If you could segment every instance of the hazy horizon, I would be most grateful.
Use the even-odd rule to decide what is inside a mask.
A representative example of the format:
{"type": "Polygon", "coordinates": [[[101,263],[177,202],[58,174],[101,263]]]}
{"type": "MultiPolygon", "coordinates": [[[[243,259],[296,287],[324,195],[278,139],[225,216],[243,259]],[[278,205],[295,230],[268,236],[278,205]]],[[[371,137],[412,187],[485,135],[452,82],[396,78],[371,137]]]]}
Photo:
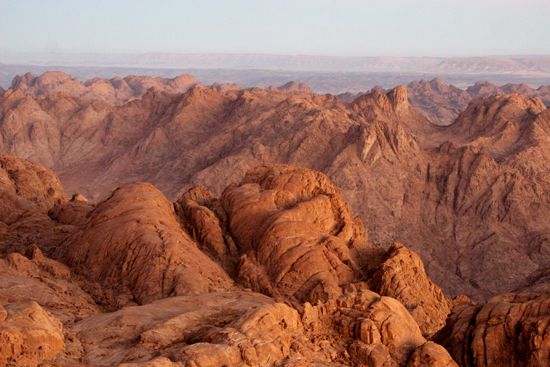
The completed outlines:
{"type": "Polygon", "coordinates": [[[428,0],[406,1],[402,0],[372,1],[347,0],[291,1],[240,0],[170,1],[157,2],[150,0],[135,2],[125,0],[115,1],[22,0],[17,2],[3,0],[0,21],[0,52],[122,53],[140,54],[149,53],[210,54],[287,55],[354,57],[486,57],[550,55],[550,23],[546,20],[550,11],[550,2],[539,0],[522,1],[498,0],[428,0]]]}

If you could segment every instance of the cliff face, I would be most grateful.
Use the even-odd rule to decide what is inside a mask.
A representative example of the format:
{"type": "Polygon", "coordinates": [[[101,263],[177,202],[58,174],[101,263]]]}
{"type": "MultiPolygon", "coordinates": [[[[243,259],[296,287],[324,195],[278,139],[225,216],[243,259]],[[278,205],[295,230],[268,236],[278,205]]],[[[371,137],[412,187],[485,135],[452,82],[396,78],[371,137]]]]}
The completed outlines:
{"type": "MultiPolygon", "coordinates": [[[[119,185],[143,180],[153,184],[171,200],[175,200],[194,185],[203,185],[216,196],[220,196],[227,183],[240,181],[247,171],[261,164],[295,164],[323,172],[340,189],[352,212],[360,217],[371,243],[387,248],[394,242],[403,242],[421,256],[428,273],[449,296],[464,294],[478,300],[515,289],[531,274],[543,268],[547,260],[546,239],[549,235],[548,174],[548,112],[540,100],[516,94],[474,99],[451,127],[440,127],[432,124],[412,107],[405,87],[398,87],[385,94],[375,90],[348,104],[335,97],[257,89],[223,91],[193,87],[182,95],[151,89],[140,98],[118,107],[104,103],[58,93],[41,98],[26,96],[20,91],[8,90],[0,100],[0,146],[3,151],[43,162],[58,173],[69,193],[78,192],[93,200],[103,199],[119,185]]],[[[229,250],[216,247],[219,256],[227,256],[229,250]]]]}

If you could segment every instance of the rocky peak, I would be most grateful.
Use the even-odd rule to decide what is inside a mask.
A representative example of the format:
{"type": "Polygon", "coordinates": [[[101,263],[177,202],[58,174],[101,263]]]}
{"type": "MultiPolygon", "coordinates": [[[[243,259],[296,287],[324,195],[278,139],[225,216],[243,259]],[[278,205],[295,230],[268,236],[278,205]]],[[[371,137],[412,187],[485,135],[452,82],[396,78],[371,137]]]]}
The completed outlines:
{"type": "Polygon", "coordinates": [[[401,113],[405,111],[410,109],[411,107],[408,101],[408,96],[407,89],[404,85],[400,85],[391,90],[387,95],[388,98],[393,108],[397,113],[401,113]]]}
{"type": "Polygon", "coordinates": [[[28,88],[33,86],[35,79],[35,78],[32,73],[28,72],[22,76],[16,75],[12,81],[12,83],[10,89],[21,89],[25,90],[28,88]]]}
{"type": "Polygon", "coordinates": [[[452,128],[458,132],[467,140],[478,139],[484,136],[493,134],[499,129],[508,136],[512,134],[516,135],[525,126],[527,122],[532,121],[538,114],[547,109],[538,97],[528,98],[518,93],[503,95],[494,95],[491,97],[479,97],[471,101],[467,109],[460,114],[452,128]]]}
{"type": "Polygon", "coordinates": [[[304,93],[313,95],[314,93],[312,89],[304,83],[298,83],[294,81],[290,81],[285,84],[278,87],[271,86],[266,89],[269,90],[278,90],[283,92],[292,93],[304,93]]]}
{"type": "Polygon", "coordinates": [[[468,87],[466,91],[473,97],[471,98],[476,98],[482,96],[488,96],[496,94],[505,94],[499,87],[487,81],[477,81],[474,86],[468,87]]]}

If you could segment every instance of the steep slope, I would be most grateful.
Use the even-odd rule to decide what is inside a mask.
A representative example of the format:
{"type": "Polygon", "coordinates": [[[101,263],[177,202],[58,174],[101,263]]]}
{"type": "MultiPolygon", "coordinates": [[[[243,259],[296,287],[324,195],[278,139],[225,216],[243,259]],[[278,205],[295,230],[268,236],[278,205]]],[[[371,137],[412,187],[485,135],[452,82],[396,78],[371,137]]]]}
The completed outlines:
{"type": "Polygon", "coordinates": [[[547,366],[550,355],[550,345],[547,338],[549,323],[549,293],[534,293],[528,292],[517,294],[510,293],[497,296],[490,299],[484,304],[479,306],[465,302],[455,307],[447,325],[436,338],[441,343],[448,349],[460,366],[500,367],[547,366]]]}
{"type": "Polygon", "coordinates": [[[157,189],[147,184],[128,184],[116,190],[111,197],[96,207],[88,216],[87,220],[57,250],[55,255],[90,280],[102,284],[110,304],[120,307],[131,301],[142,304],[166,297],[202,293],[214,290],[226,290],[232,288],[232,281],[219,265],[208,258],[181,228],[177,220],[173,206],[157,189]]]}
{"type": "MultiPolygon", "coordinates": [[[[371,242],[385,248],[396,242],[404,243],[421,256],[431,277],[450,295],[465,294],[478,300],[515,288],[547,262],[545,239],[548,235],[547,164],[548,113],[541,101],[526,99],[517,94],[474,100],[451,127],[438,127],[416,112],[409,102],[406,87],[398,87],[385,94],[376,90],[360,97],[350,104],[330,95],[321,96],[252,89],[225,92],[213,89],[193,88],[181,95],[151,89],[141,98],[119,107],[60,94],[36,100],[17,91],[8,91],[0,100],[3,150],[51,163],[71,192],[80,192],[94,200],[106,197],[116,187],[132,181],[149,181],[173,201],[195,185],[203,185],[216,196],[220,195],[228,182],[239,182],[247,171],[259,165],[273,163],[296,164],[324,172],[350,203],[351,211],[360,217],[371,242]]],[[[229,269],[236,267],[231,246],[221,246],[219,232],[204,244],[229,269]]]]}

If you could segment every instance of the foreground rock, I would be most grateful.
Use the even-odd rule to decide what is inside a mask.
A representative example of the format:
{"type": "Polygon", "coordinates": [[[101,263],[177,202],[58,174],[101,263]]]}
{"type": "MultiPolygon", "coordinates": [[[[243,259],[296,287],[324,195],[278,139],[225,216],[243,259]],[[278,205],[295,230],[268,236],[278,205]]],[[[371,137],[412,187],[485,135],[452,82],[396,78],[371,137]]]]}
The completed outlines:
{"type": "Polygon", "coordinates": [[[228,228],[242,254],[238,277],[253,289],[275,296],[281,295],[291,299],[315,302],[336,297],[342,293],[341,286],[361,278],[361,265],[356,262],[360,255],[367,257],[369,252],[374,254],[377,250],[368,242],[361,223],[351,215],[349,208],[339,192],[323,174],[295,166],[261,166],[247,173],[240,185],[226,188],[220,200],[227,215],[228,228]]]}
{"type": "Polygon", "coordinates": [[[26,303],[16,303],[0,306],[0,364],[4,366],[25,366],[34,367],[40,365],[45,360],[52,359],[65,348],[64,342],[63,329],[60,321],[46,312],[36,303],[31,301],[26,303]]]}
{"type": "Polygon", "coordinates": [[[17,253],[12,253],[4,259],[0,259],[0,304],[21,303],[33,301],[37,303],[46,311],[50,313],[65,324],[83,319],[101,313],[100,309],[91,296],[83,290],[81,282],[74,278],[69,268],[59,262],[46,258],[36,246],[32,246],[27,251],[28,258],[17,253]]]}
{"type": "Polygon", "coordinates": [[[385,255],[385,259],[369,280],[372,289],[384,296],[392,297],[400,301],[409,311],[418,324],[424,336],[429,337],[445,326],[447,316],[451,310],[451,301],[445,298],[440,288],[432,282],[425,273],[423,264],[419,256],[406,248],[402,244],[394,243],[385,255]]]}
{"type": "MultiPolygon", "coordinates": [[[[247,292],[213,293],[160,300],[144,306],[126,308],[116,312],[87,319],[75,325],[70,331],[74,337],[70,350],[83,350],[82,362],[92,365],[108,365],[126,363],[130,366],[269,366],[291,365],[298,366],[341,366],[366,365],[375,367],[390,366],[456,366],[446,351],[440,346],[423,338],[418,326],[404,307],[396,300],[365,291],[347,294],[321,305],[312,306],[307,302],[301,311],[258,294],[247,292]]],[[[73,357],[69,352],[60,359],[69,364],[73,357]]]]}
{"type": "Polygon", "coordinates": [[[548,337],[548,332],[550,316],[550,293],[539,293],[505,294],[491,298],[484,305],[479,306],[466,302],[455,306],[445,329],[441,331],[437,338],[450,352],[460,366],[498,367],[547,366],[550,359],[550,341],[548,337]]]}

